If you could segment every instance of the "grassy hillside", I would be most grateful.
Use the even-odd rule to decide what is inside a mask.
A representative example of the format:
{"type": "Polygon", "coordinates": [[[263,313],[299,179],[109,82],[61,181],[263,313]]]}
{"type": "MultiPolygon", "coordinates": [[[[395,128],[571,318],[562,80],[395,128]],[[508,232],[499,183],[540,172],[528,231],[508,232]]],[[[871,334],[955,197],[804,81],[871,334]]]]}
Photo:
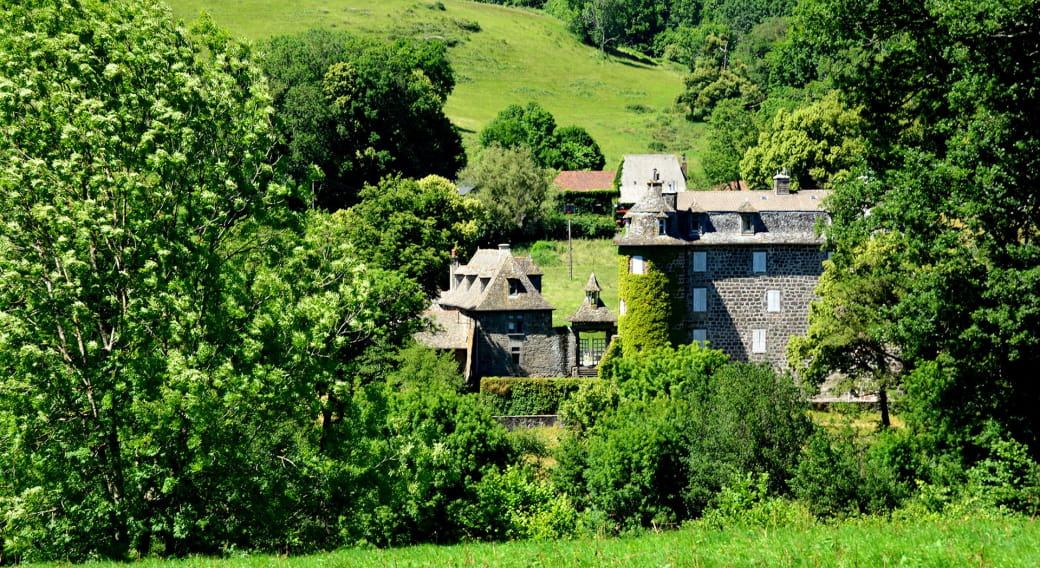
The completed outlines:
{"type": "Polygon", "coordinates": [[[671,107],[681,88],[682,68],[634,58],[603,57],[597,49],[577,43],[560,21],[527,10],[455,0],[293,0],[168,0],[176,16],[190,21],[205,9],[218,24],[249,40],[302,31],[314,27],[347,30],[357,34],[384,37],[414,36],[443,38],[449,45],[458,83],[446,106],[447,115],[463,130],[468,148],[473,146],[475,134],[506,105],[536,100],[555,115],[560,126],[577,125],[586,128],[600,144],[607,159],[607,169],[614,169],[622,154],[663,151],[688,154],[695,169],[702,142],[703,125],[690,125],[671,107]]]}
{"type": "Polygon", "coordinates": [[[543,272],[543,295],[556,309],[553,315],[553,323],[557,326],[567,325],[565,319],[573,314],[585,297],[584,289],[590,273],[594,272],[602,289],[601,299],[614,314],[618,316],[618,285],[617,250],[609,239],[593,240],[573,240],[573,278],[570,277],[571,267],[567,241],[548,241],[549,248],[541,247],[533,254],[530,245],[516,246],[515,256],[532,256],[543,272]]]}

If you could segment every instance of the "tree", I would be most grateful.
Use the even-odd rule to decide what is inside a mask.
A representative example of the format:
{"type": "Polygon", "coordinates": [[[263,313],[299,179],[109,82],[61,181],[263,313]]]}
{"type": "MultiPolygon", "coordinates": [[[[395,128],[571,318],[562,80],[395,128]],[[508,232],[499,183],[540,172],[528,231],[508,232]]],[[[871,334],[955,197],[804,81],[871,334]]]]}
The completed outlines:
{"type": "Polygon", "coordinates": [[[466,162],[460,135],[443,113],[443,106],[455,83],[445,46],[440,42],[401,39],[386,45],[358,39],[344,33],[313,30],[300,35],[277,37],[266,44],[265,70],[271,80],[281,139],[288,155],[290,172],[300,184],[316,179],[310,168],[318,166],[316,205],[331,210],[347,207],[356,202],[358,192],[366,183],[374,184],[390,173],[414,178],[432,174],[445,176],[454,174],[466,162]]]}
{"type": "Polygon", "coordinates": [[[460,257],[468,257],[475,248],[478,231],[477,221],[483,217],[482,205],[474,198],[460,197],[454,184],[441,177],[430,176],[418,181],[399,178],[386,178],[377,185],[367,187],[360,193],[361,201],[343,213],[342,222],[347,227],[354,254],[369,266],[398,271],[419,283],[428,297],[434,298],[447,275],[446,269],[455,250],[460,257]]]}
{"type": "Polygon", "coordinates": [[[1040,389],[1033,377],[1040,360],[1040,312],[1033,297],[1040,286],[1038,234],[1040,119],[1035,111],[1040,91],[1040,25],[1036,3],[984,2],[943,4],[894,4],[866,1],[847,3],[822,0],[801,5],[800,16],[813,37],[838,49],[835,81],[852,107],[862,107],[868,146],[867,165],[874,183],[839,185],[834,209],[835,221],[829,237],[840,249],[876,229],[900,230],[905,236],[903,255],[919,268],[890,310],[894,316],[893,342],[915,369],[905,378],[913,425],[971,453],[970,441],[993,420],[1029,446],[1034,457],[1040,452],[1040,425],[1034,411],[1040,401],[1040,389]]]}
{"type": "Polygon", "coordinates": [[[757,144],[747,150],[740,163],[741,176],[752,187],[769,187],[777,169],[786,168],[792,179],[792,187],[825,187],[848,178],[861,167],[867,149],[862,132],[865,124],[856,109],[850,109],[840,102],[837,92],[832,91],[820,101],[790,112],[781,109],[775,116],[769,129],[760,133],[757,144]]]}
{"type": "Polygon", "coordinates": [[[714,110],[709,121],[708,140],[708,147],[702,159],[708,180],[714,184],[726,184],[741,180],[740,163],[748,149],[754,145],[758,134],[754,113],[746,109],[740,101],[731,99],[719,103],[714,110]]]}
{"type": "Polygon", "coordinates": [[[0,366],[4,378],[0,406],[6,431],[0,452],[9,492],[4,495],[8,545],[24,557],[84,558],[88,553],[122,558],[132,546],[147,555],[152,530],[186,542],[201,539],[198,510],[215,491],[231,489],[219,481],[228,453],[249,452],[239,428],[220,432],[217,409],[235,414],[250,406],[264,416],[264,405],[241,387],[263,375],[229,373],[240,350],[233,319],[227,319],[222,271],[228,262],[227,244],[243,219],[279,205],[267,160],[272,143],[266,92],[260,72],[250,63],[248,49],[229,40],[205,21],[190,33],[174,25],[164,11],[131,2],[68,2],[58,0],[4,5],[0,12],[0,157],[0,211],[5,229],[0,244],[0,366]],[[204,442],[220,465],[212,467],[192,450],[204,442]],[[193,488],[177,487],[178,476],[197,467],[193,488]]]}
{"type": "Polygon", "coordinates": [[[788,344],[788,356],[791,363],[809,384],[819,385],[833,373],[841,373],[852,379],[867,379],[879,393],[882,427],[890,426],[887,393],[898,385],[906,364],[892,340],[891,331],[894,326],[891,307],[897,303],[912,277],[913,268],[900,262],[900,252],[904,244],[898,232],[879,232],[871,236],[849,253],[847,259],[826,262],[816,292],[820,299],[810,303],[809,329],[805,336],[793,336],[788,344]]]}
{"type": "Polygon", "coordinates": [[[578,170],[601,169],[605,163],[601,150],[588,132],[576,125],[558,129],[553,115],[534,101],[523,107],[514,104],[506,107],[479,133],[479,141],[482,148],[497,145],[507,148],[529,147],[539,167],[560,170],[578,170]]]}
{"type": "Polygon", "coordinates": [[[514,148],[505,148],[493,145],[481,151],[475,162],[461,172],[459,176],[463,183],[471,184],[486,213],[486,219],[480,224],[483,231],[481,242],[492,242],[516,236],[540,219],[543,206],[548,195],[551,182],[551,172],[538,166],[529,148],[525,146],[514,148]]]}
{"type": "Polygon", "coordinates": [[[419,326],[415,317],[427,302],[417,285],[394,273],[366,268],[352,256],[345,230],[324,213],[294,214],[286,202],[293,189],[273,183],[270,103],[261,71],[251,63],[250,51],[204,20],[190,32],[174,24],[166,12],[137,2],[72,2],[49,0],[0,8],[0,217],[5,228],[0,244],[0,491],[5,559],[35,560],[215,553],[232,548],[269,550],[343,545],[333,496],[379,495],[369,467],[371,437],[343,419],[359,413],[344,384],[360,383],[373,352],[391,351],[419,326]]]}

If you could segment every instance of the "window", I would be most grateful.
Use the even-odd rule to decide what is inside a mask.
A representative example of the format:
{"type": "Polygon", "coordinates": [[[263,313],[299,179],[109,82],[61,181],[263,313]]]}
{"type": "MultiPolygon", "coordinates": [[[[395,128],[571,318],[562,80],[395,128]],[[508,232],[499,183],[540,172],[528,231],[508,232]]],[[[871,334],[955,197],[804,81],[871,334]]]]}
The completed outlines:
{"type": "Polygon", "coordinates": [[[519,345],[515,345],[510,348],[512,364],[518,367],[521,365],[521,348],[519,345]]]}
{"type": "Polygon", "coordinates": [[[753,252],[753,272],[758,273],[762,273],[766,272],[766,252],[762,251],[753,252]]]}
{"type": "Polygon", "coordinates": [[[766,353],[766,329],[752,329],[752,353],[766,353]]]}
{"type": "Polygon", "coordinates": [[[645,274],[646,270],[646,263],[645,259],[641,256],[632,256],[630,260],[630,273],[636,275],[640,275],[645,274]]]}
{"type": "Polygon", "coordinates": [[[515,278],[508,278],[509,290],[509,297],[515,297],[524,292],[525,290],[523,285],[519,279],[515,278]]]}
{"type": "Polygon", "coordinates": [[[768,290],[767,293],[767,312],[781,312],[780,303],[780,290],[768,290]]]}
{"type": "Polygon", "coordinates": [[[507,334],[524,334],[523,325],[523,316],[517,315],[511,315],[507,317],[507,334]]]}
{"type": "Polygon", "coordinates": [[[706,312],[707,288],[693,288],[693,312],[706,312]]]}
{"type": "Polygon", "coordinates": [[[627,309],[626,303],[625,300],[621,299],[620,301],[619,308],[619,314],[623,316],[624,315],[626,315],[627,309]]]}
{"type": "Polygon", "coordinates": [[[693,254],[693,272],[706,272],[706,251],[695,251],[693,254]]]}
{"type": "Polygon", "coordinates": [[[657,223],[658,235],[662,236],[667,234],[667,219],[663,218],[659,218],[661,219],[657,219],[657,223]]]}
{"type": "Polygon", "coordinates": [[[700,214],[694,214],[691,219],[690,237],[698,238],[703,231],[703,227],[700,214]]]}
{"type": "Polygon", "coordinates": [[[706,346],[707,342],[707,336],[706,329],[694,329],[692,333],[692,337],[693,341],[698,343],[702,346],[706,346]]]}
{"type": "Polygon", "coordinates": [[[753,221],[751,213],[741,213],[741,234],[754,234],[754,228],[753,221]]]}

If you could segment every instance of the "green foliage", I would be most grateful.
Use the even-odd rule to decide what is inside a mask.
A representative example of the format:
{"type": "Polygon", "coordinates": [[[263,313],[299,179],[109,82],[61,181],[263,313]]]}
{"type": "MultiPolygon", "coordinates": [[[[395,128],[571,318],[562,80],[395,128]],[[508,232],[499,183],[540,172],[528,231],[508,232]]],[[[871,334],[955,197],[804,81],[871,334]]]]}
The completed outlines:
{"type": "Polygon", "coordinates": [[[444,103],[456,83],[444,43],[400,39],[389,45],[358,39],[342,32],[311,30],[305,34],[275,37],[265,44],[264,68],[271,83],[281,139],[291,173],[300,184],[312,182],[311,168],[316,165],[321,173],[316,189],[316,205],[331,210],[352,206],[363,184],[374,184],[390,173],[415,178],[432,174],[451,177],[466,162],[459,135],[443,112],[444,103]]]}
{"type": "Polygon", "coordinates": [[[502,377],[486,377],[481,379],[480,391],[495,415],[535,415],[556,414],[569,397],[586,384],[600,382],[594,379],[551,378],[502,377]]]}
{"type": "Polygon", "coordinates": [[[582,496],[585,506],[605,514],[613,530],[681,521],[698,516],[716,497],[728,477],[764,473],[770,495],[781,495],[796,464],[797,454],[812,428],[805,416],[803,399],[789,378],[780,378],[769,367],[741,364],[726,364],[724,354],[692,344],[675,349],[662,348],[618,359],[611,372],[618,385],[617,393],[590,391],[574,397],[566,412],[576,415],[574,434],[561,440],[555,477],[558,485],[572,496],[582,496]]]}
{"type": "Polygon", "coordinates": [[[883,513],[899,505],[909,492],[906,482],[899,479],[896,471],[885,462],[884,445],[871,446],[856,437],[854,432],[846,430],[833,434],[821,429],[814,433],[806,446],[791,483],[792,491],[815,514],[821,516],[835,516],[883,513]]]}
{"type": "Polygon", "coordinates": [[[419,282],[428,297],[434,297],[441,288],[453,250],[459,257],[466,258],[475,250],[478,233],[477,221],[484,216],[480,203],[472,198],[460,197],[454,184],[441,177],[429,176],[418,181],[393,177],[384,178],[377,186],[367,186],[359,195],[361,201],[342,214],[342,223],[349,232],[347,238],[351,242],[358,257],[363,258],[368,266],[397,271],[419,282]]]}
{"type": "Polygon", "coordinates": [[[740,168],[740,163],[748,149],[754,146],[758,133],[754,113],[746,109],[745,105],[740,100],[730,99],[718,103],[712,113],[707,137],[710,141],[702,159],[706,176],[712,184],[722,184],[742,180],[740,168]]]}
{"type": "Polygon", "coordinates": [[[824,99],[789,113],[782,110],[774,117],[771,128],[759,134],[758,144],[748,149],[740,163],[741,174],[752,188],[769,188],[777,169],[786,168],[792,179],[792,188],[828,187],[832,184],[846,180],[861,167],[867,148],[862,136],[864,123],[856,109],[850,109],[840,102],[836,91],[832,91],[824,99]]]}
{"type": "Polygon", "coordinates": [[[476,495],[475,501],[462,512],[463,523],[469,538],[505,540],[527,539],[538,541],[552,541],[569,538],[575,534],[578,528],[578,514],[566,496],[558,494],[550,481],[537,479],[530,469],[518,466],[511,466],[501,473],[490,471],[473,489],[476,495]]]}
{"type": "Polygon", "coordinates": [[[568,214],[559,213],[554,209],[552,213],[545,216],[542,220],[542,235],[566,241],[568,234],[568,221],[570,225],[570,233],[572,239],[604,239],[611,238],[617,233],[617,225],[611,214],[592,214],[588,213],[568,214]]]}
{"type": "Polygon", "coordinates": [[[483,206],[486,216],[479,225],[481,229],[480,241],[485,243],[508,242],[516,240],[532,227],[537,227],[541,218],[551,182],[551,172],[539,166],[533,157],[531,149],[526,146],[509,148],[493,145],[483,150],[472,164],[459,173],[460,183],[472,185],[476,196],[483,206]]]}
{"type": "Polygon", "coordinates": [[[902,253],[917,268],[896,302],[888,307],[894,317],[890,340],[911,369],[907,376],[911,426],[944,437],[950,447],[971,453],[972,440],[994,419],[1038,456],[1040,426],[1035,409],[1040,401],[1040,388],[1033,378],[1040,359],[1040,314],[1033,297],[1040,281],[1038,236],[1036,162],[1040,128],[1035,110],[1040,89],[1040,64],[1025,55],[1038,46],[1035,3],[988,2],[896,6],[882,2],[843,3],[820,0],[803,4],[802,19],[810,35],[835,50],[835,81],[850,107],[861,109],[870,181],[840,185],[833,206],[835,222],[828,236],[841,252],[878,230],[900,230],[906,238],[902,253]]]}
{"type": "Polygon", "coordinates": [[[571,393],[560,405],[559,410],[562,419],[569,429],[579,432],[585,431],[593,427],[599,417],[607,414],[617,406],[619,401],[619,393],[616,385],[613,381],[601,379],[595,380],[586,380],[581,383],[576,391],[571,393]]]}
{"type": "Polygon", "coordinates": [[[598,145],[585,129],[575,126],[557,128],[555,117],[536,102],[529,102],[525,108],[515,103],[500,111],[497,117],[480,131],[479,140],[481,147],[485,149],[495,145],[507,148],[529,147],[539,167],[558,170],[600,170],[606,163],[598,145]]]}
{"type": "Polygon", "coordinates": [[[749,473],[743,476],[735,475],[731,482],[723,487],[713,500],[701,519],[703,524],[718,530],[733,530],[739,527],[756,529],[777,530],[783,527],[812,527],[816,522],[816,517],[800,502],[769,495],[768,475],[763,473],[756,476],[749,473]]]}
{"type": "Polygon", "coordinates": [[[760,102],[764,97],[760,88],[745,77],[745,70],[739,66],[732,68],[719,68],[707,63],[698,63],[684,80],[684,91],[677,97],[677,103],[685,110],[688,121],[700,121],[708,119],[716,106],[724,100],[735,99],[745,106],[751,106],[760,102]]]}

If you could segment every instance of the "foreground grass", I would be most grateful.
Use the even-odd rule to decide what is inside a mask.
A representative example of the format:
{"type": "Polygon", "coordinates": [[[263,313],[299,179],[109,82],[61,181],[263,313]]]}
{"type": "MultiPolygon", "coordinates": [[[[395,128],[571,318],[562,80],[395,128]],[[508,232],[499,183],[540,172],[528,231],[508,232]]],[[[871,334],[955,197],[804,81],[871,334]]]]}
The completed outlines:
{"type": "Polygon", "coordinates": [[[407,36],[440,38],[448,43],[458,83],[446,106],[446,113],[461,130],[472,155],[476,133],[506,106],[536,101],[553,113],[560,126],[577,125],[586,128],[600,145],[607,159],[607,169],[614,169],[623,154],[659,151],[689,154],[692,169],[696,171],[703,142],[704,124],[690,124],[672,108],[682,86],[683,67],[620,56],[604,57],[598,50],[577,41],[558,20],[527,10],[456,0],[431,1],[423,0],[293,0],[168,0],[176,17],[192,20],[204,9],[215,22],[240,37],[255,40],[317,28],[346,30],[359,35],[389,38],[407,36]]]}
{"type": "MultiPolygon", "coordinates": [[[[539,543],[468,544],[453,546],[423,546],[383,550],[345,550],[328,554],[300,557],[262,556],[225,559],[195,558],[177,561],[141,561],[134,568],[293,568],[471,566],[517,567],[612,566],[638,567],[689,566],[707,567],[750,566],[792,567],[798,566],[873,567],[891,566],[938,567],[961,566],[1034,566],[1040,563],[1040,528],[1035,519],[1020,517],[919,521],[892,521],[870,518],[833,525],[816,525],[805,528],[756,529],[740,528],[717,530],[698,526],[637,537],[614,539],[601,538],[539,543]]],[[[98,564],[113,567],[126,565],[98,564]]]]}

